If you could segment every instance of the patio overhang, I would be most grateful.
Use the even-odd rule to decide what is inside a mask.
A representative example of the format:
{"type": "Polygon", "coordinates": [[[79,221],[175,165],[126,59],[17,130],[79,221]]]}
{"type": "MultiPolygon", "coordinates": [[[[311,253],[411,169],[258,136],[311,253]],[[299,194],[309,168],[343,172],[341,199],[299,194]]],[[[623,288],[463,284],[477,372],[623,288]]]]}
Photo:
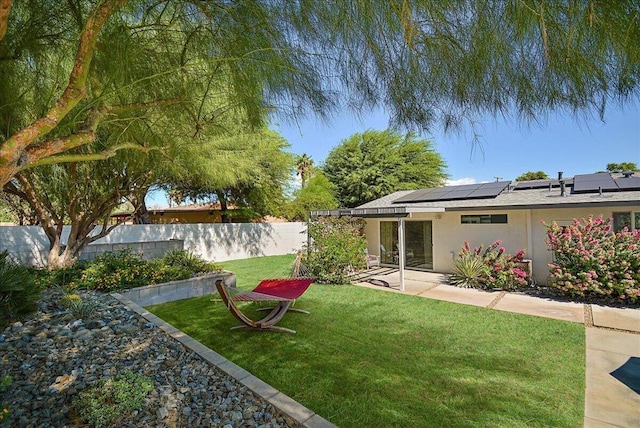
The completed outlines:
{"type": "Polygon", "coordinates": [[[445,208],[428,208],[392,207],[386,207],[382,208],[346,208],[335,210],[315,210],[310,212],[310,216],[313,218],[322,217],[343,217],[347,216],[351,217],[368,218],[400,218],[411,217],[411,213],[434,212],[444,212],[445,208]]]}

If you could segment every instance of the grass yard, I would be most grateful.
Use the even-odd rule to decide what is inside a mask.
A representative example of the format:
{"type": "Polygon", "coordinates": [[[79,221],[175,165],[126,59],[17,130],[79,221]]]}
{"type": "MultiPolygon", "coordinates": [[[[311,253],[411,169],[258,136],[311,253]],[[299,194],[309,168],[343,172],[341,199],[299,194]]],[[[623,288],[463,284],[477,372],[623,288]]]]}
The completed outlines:
{"type": "MultiPolygon", "coordinates": [[[[263,332],[229,331],[237,322],[223,305],[205,297],[174,302],[147,308],[152,312],[340,427],[427,427],[438,426],[473,427],[574,427],[583,425],[585,368],[584,327],[580,324],[516,314],[351,286],[314,285],[295,304],[310,311],[310,315],[288,313],[279,325],[297,330],[297,334],[263,332]]],[[[236,272],[240,288],[251,289],[262,279],[287,275],[294,256],[275,256],[222,263],[224,268],[236,272]]],[[[241,308],[256,318],[255,304],[247,303],[241,308]]]]}

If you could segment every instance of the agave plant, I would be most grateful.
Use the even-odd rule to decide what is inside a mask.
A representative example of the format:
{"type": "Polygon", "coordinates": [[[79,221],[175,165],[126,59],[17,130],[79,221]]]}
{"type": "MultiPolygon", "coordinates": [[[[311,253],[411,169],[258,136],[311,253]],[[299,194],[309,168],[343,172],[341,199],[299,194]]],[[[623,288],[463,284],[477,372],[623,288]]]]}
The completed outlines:
{"type": "Polygon", "coordinates": [[[454,273],[449,276],[449,283],[458,287],[467,288],[485,288],[490,274],[489,268],[483,261],[481,256],[473,254],[465,254],[458,257],[454,263],[454,273]]]}

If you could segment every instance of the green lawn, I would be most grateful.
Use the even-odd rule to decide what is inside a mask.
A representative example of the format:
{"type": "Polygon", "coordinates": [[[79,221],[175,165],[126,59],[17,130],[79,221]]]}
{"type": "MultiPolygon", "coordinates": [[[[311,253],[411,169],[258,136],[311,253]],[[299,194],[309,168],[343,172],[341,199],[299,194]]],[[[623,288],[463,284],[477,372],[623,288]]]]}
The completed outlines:
{"type": "MultiPolygon", "coordinates": [[[[237,322],[223,305],[206,297],[174,302],[148,308],[152,312],[340,427],[420,427],[443,426],[468,427],[582,426],[584,402],[584,327],[580,324],[515,314],[352,286],[330,286],[313,284],[295,305],[311,311],[310,315],[290,313],[278,324],[297,330],[297,334],[262,332],[228,331],[237,322]]],[[[239,287],[250,289],[262,278],[282,276],[288,272],[293,256],[276,256],[223,263],[224,268],[237,272],[239,287]]],[[[242,309],[255,316],[256,305],[248,303],[242,309]]]]}

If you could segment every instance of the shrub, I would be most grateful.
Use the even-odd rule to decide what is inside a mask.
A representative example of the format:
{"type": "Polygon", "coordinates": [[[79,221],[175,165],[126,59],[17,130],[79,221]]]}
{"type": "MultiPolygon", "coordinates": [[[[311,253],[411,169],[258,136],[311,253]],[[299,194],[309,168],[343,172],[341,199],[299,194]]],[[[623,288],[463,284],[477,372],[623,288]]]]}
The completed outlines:
{"type": "Polygon", "coordinates": [[[366,267],[365,253],[366,245],[366,240],[363,234],[364,222],[359,219],[352,219],[347,217],[337,218],[329,217],[310,222],[308,226],[309,244],[303,260],[305,264],[315,278],[320,282],[339,284],[346,283],[348,274],[354,270],[366,267]]]}
{"type": "Polygon", "coordinates": [[[162,262],[167,266],[173,268],[186,270],[190,276],[200,273],[217,271],[221,269],[218,265],[205,261],[198,255],[189,251],[183,250],[171,250],[162,258],[162,262]]]}
{"type": "Polygon", "coordinates": [[[35,284],[33,271],[28,267],[19,265],[9,257],[8,252],[0,252],[0,325],[5,325],[21,316],[37,311],[37,303],[40,293],[40,288],[35,284]]]}
{"type": "Polygon", "coordinates": [[[572,225],[563,227],[559,226],[554,222],[550,225],[544,224],[547,228],[547,243],[554,252],[554,262],[550,264],[550,285],[573,297],[585,297],[604,298],[621,301],[637,302],[640,298],[640,259],[638,255],[640,248],[640,231],[631,232],[626,229],[618,233],[612,233],[611,219],[603,219],[602,215],[595,219],[591,216],[583,220],[574,219],[572,225]]]}
{"type": "Polygon", "coordinates": [[[60,302],[64,307],[68,309],[71,314],[77,319],[85,319],[89,318],[93,315],[97,308],[98,304],[94,301],[83,299],[80,295],[76,294],[66,294],[61,300],[60,302]]]}
{"type": "Polygon", "coordinates": [[[485,285],[490,272],[488,266],[485,265],[482,259],[479,255],[471,254],[467,254],[458,257],[454,262],[454,273],[449,278],[449,282],[457,287],[470,288],[484,288],[485,285]]]}
{"type": "Polygon", "coordinates": [[[72,284],[80,279],[86,267],[86,262],[78,262],[70,267],[51,269],[53,270],[37,270],[36,281],[39,286],[43,288],[54,288],[52,287],[69,288],[71,284],[72,284]]]}
{"type": "Polygon", "coordinates": [[[147,394],[153,389],[153,382],[150,378],[135,374],[130,371],[126,371],[111,378],[101,381],[94,387],[79,394],[77,398],[73,400],[72,407],[85,422],[97,427],[105,427],[114,423],[117,418],[141,407],[147,394]]]}
{"type": "Polygon", "coordinates": [[[151,270],[152,266],[142,260],[138,254],[134,254],[129,248],[115,252],[107,252],[99,255],[93,262],[88,264],[79,280],[76,281],[72,284],[81,288],[93,289],[106,292],[126,288],[130,288],[147,285],[151,283],[152,274],[151,270]]]}
{"type": "Polygon", "coordinates": [[[469,243],[465,242],[454,264],[454,273],[449,277],[449,281],[454,285],[461,287],[469,287],[487,289],[517,290],[528,285],[528,274],[519,267],[524,260],[524,250],[520,250],[514,255],[506,253],[504,247],[501,247],[501,241],[497,240],[486,248],[482,245],[471,251],[469,243]]]}

